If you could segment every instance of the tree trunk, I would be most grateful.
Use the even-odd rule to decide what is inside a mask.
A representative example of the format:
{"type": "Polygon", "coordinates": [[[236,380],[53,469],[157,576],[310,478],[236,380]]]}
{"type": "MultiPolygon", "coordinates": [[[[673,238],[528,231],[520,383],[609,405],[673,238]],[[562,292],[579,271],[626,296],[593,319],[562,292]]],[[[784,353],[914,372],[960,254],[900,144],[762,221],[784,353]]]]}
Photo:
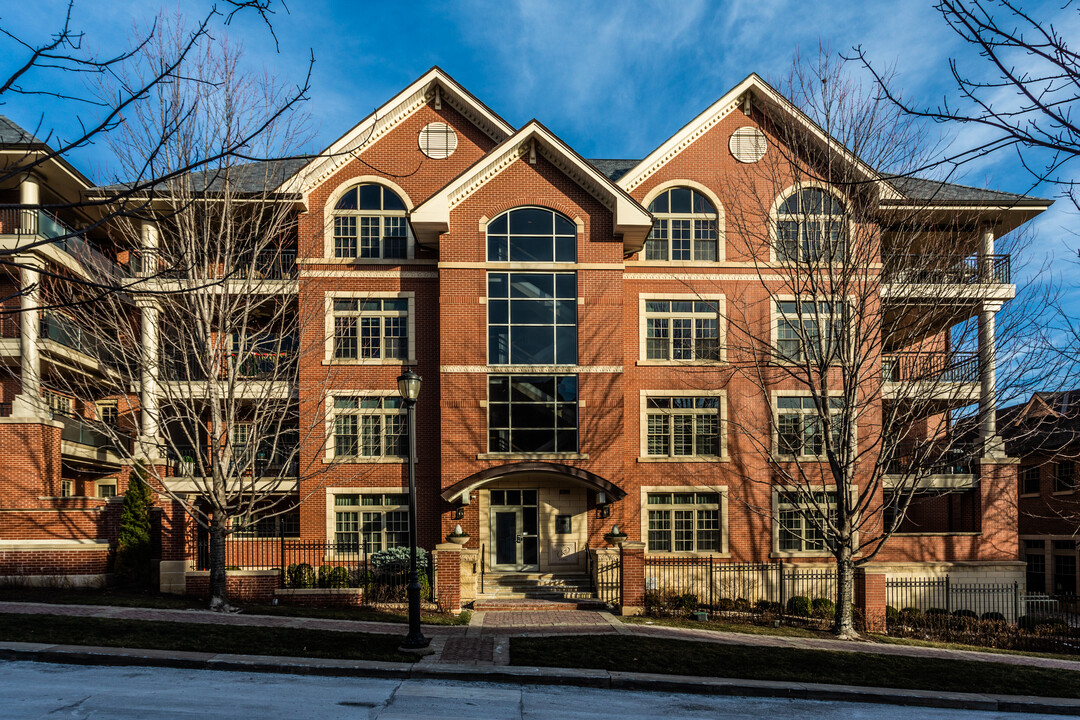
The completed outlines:
{"type": "Polygon", "coordinates": [[[226,536],[224,523],[215,514],[210,520],[209,545],[209,565],[210,569],[209,584],[210,609],[217,611],[227,611],[231,608],[228,603],[226,577],[226,536]]]}
{"type": "Polygon", "coordinates": [[[843,547],[837,557],[837,602],[835,610],[834,632],[839,639],[858,639],[859,635],[854,625],[853,617],[854,601],[854,574],[855,568],[851,550],[843,547]]]}

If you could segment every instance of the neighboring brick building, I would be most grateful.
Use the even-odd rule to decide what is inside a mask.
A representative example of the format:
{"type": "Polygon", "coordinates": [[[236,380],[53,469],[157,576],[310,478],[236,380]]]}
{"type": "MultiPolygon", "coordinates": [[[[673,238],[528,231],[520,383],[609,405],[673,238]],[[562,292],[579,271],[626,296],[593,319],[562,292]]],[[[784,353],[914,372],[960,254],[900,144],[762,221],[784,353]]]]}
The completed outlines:
{"type": "MultiPolygon", "coordinates": [[[[615,523],[651,554],[702,553],[736,561],[761,562],[780,557],[818,563],[829,555],[798,532],[799,512],[769,483],[769,461],[754,449],[778,442],[734,433],[731,418],[764,428],[800,421],[798,408],[774,419],[759,387],[726,369],[732,305],[773,345],[783,342],[774,301],[759,276],[760,265],[735,242],[736,188],[758,187],[750,168],[777,143],[774,113],[791,113],[767,84],[751,75],[642,160],[585,160],[535,119],[516,130],[436,67],[409,86],[309,163],[282,164],[290,177],[279,189],[304,207],[298,216],[298,304],[326,315],[324,325],[304,328],[300,347],[326,347],[322,357],[301,356],[297,389],[301,427],[326,426],[328,439],[301,440],[300,465],[325,461],[326,471],[299,481],[298,533],[301,538],[388,547],[403,542],[406,480],[395,379],[408,366],[425,378],[418,406],[418,516],[421,546],[433,547],[459,523],[471,537],[468,548],[485,548],[487,567],[503,571],[578,572],[615,523]]],[[[941,380],[965,384],[985,419],[978,463],[946,472],[949,494],[927,493],[877,559],[890,573],[947,572],[1022,579],[1017,542],[1015,464],[1001,455],[993,424],[993,314],[1016,291],[1001,268],[993,240],[1043,211],[1049,203],[1004,193],[911,180],[891,186],[882,214],[916,203],[931,208],[942,224],[959,230],[961,256],[940,258],[947,272],[911,279],[899,272],[888,283],[934,283],[952,293],[951,321],[927,337],[892,339],[885,345],[939,343],[947,355],[949,324],[979,317],[981,362],[973,376],[941,380]]],[[[797,193],[820,203],[830,189],[807,183],[758,199],[774,213],[759,220],[766,234],[785,221],[797,229],[805,214],[780,217],[797,193]]],[[[39,508],[41,487],[64,475],[55,469],[36,475],[8,465],[0,485],[33,484],[24,501],[39,508]]],[[[933,301],[915,301],[885,299],[883,312],[939,313],[933,301]]],[[[2,432],[56,433],[52,422],[30,423],[11,412],[2,432]]],[[[49,440],[35,436],[45,450],[18,451],[33,464],[58,463],[49,440]]],[[[38,341],[25,327],[10,340],[12,357],[38,341]]],[[[19,373],[13,372],[2,401],[18,403],[19,373]]],[[[818,209],[812,222],[842,222],[843,200],[837,199],[832,220],[818,209]]],[[[797,387],[776,386],[777,400],[798,400],[797,387]]],[[[0,523],[0,543],[20,536],[0,523]]],[[[172,577],[183,572],[183,561],[173,558],[172,577]]],[[[26,189],[20,202],[36,202],[26,189]]]]}
{"type": "Polygon", "coordinates": [[[1019,476],[1019,530],[1021,547],[1027,566],[1027,587],[1029,592],[1068,596],[1080,595],[1077,576],[1078,542],[1080,534],[1080,498],[1078,494],[1077,461],[1080,450],[1080,391],[1037,392],[1025,403],[1003,409],[998,413],[1009,454],[1020,459],[1019,476]]]}

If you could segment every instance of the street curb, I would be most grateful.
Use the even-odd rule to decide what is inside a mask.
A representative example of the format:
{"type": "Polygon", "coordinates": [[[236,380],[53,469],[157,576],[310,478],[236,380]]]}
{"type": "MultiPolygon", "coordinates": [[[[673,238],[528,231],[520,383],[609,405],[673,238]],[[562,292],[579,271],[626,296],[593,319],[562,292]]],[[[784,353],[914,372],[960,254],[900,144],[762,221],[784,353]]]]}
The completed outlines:
{"type": "Polygon", "coordinates": [[[1068,699],[912,690],[791,682],[711,678],[585,669],[404,663],[311,658],[259,656],[10,642],[0,642],[0,660],[90,665],[169,667],[173,668],[340,677],[363,677],[448,680],[567,686],[733,696],[769,697],[1022,713],[1035,713],[1080,716],[1080,699],[1068,699]]]}

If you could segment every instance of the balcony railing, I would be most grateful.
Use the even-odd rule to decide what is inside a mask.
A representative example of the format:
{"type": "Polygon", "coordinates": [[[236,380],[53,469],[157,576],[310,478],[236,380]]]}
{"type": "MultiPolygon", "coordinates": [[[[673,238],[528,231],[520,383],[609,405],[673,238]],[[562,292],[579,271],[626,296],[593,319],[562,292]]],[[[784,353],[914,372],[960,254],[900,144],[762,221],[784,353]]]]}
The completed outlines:
{"type": "Polygon", "coordinates": [[[1009,254],[960,257],[946,257],[928,255],[896,255],[885,259],[884,275],[886,282],[912,284],[939,285],[1011,284],[1011,259],[1009,254]]]}
{"type": "Polygon", "coordinates": [[[115,448],[122,446],[130,449],[130,434],[126,431],[116,428],[111,428],[101,423],[66,412],[54,409],[51,414],[52,419],[62,421],[61,440],[95,448],[115,448]]]}
{"type": "Polygon", "coordinates": [[[902,443],[893,449],[892,456],[887,465],[887,473],[895,475],[907,473],[918,475],[975,475],[977,449],[964,445],[949,447],[942,447],[930,445],[921,445],[914,443],[902,443]]]}
{"type": "Polygon", "coordinates": [[[979,365],[977,352],[900,352],[887,354],[882,359],[882,374],[885,382],[931,382],[971,383],[979,381],[979,365]]]}
{"type": "Polygon", "coordinates": [[[4,208],[0,210],[0,235],[38,236],[51,240],[51,244],[71,255],[89,272],[99,281],[118,280],[128,276],[126,270],[96,249],[81,235],[47,211],[34,209],[4,208]]]}
{"type": "Polygon", "coordinates": [[[97,335],[86,330],[67,317],[59,313],[44,311],[41,315],[39,329],[40,339],[54,341],[64,346],[82,353],[110,368],[120,371],[127,360],[114,340],[110,342],[97,335]]]}
{"type": "MultiPolygon", "coordinates": [[[[200,262],[193,259],[186,259],[170,262],[162,258],[157,264],[156,274],[151,254],[145,252],[131,255],[131,273],[139,275],[157,275],[165,278],[220,279],[227,274],[220,257],[212,261],[200,262]]],[[[266,250],[255,253],[246,253],[237,259],[231,271],[233,276],[238,279],[246,279],[250,267],[253,278],[260,279],[288,279],[297,277],[296,252],[293,248],[281,250],[266,250]]]]}
{"type": "MultiPolygon", "coordinates": [[[[212,474],[215,462],[223,463],[223,472],[227,475],[241,475],[249,477],[264,477],[268,478],[281,477],[290,478],[299,476],[299,461],[294,448],[279,448],[278,457],[269,457],[261,452],[253,458],[238,457],[217,459],[209,457],[206,448],[197,449],[190,446],[179,445],[174,448],[170,447],[167,453],[178,476],[196,476],[203,472],[212,474]],[[202,457],[201,465],[197,460],[202,457]]],[[[242,454],[244,450],[237,450],[237,454],[242,454]]]]}

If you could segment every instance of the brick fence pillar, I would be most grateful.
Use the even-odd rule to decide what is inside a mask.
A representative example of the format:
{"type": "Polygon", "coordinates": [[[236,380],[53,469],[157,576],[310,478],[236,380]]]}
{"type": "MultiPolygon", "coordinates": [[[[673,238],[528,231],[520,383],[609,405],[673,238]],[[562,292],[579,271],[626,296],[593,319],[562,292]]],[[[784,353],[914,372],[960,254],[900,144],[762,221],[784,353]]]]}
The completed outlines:
{"type": "Polygon", "coordinates": [[[645,574],[645,543],[636,541],[627,541],[620,544],[621,569],[620,576],[620,614],[624,616],[642,614],[644,610],[645,574]]]}
{"type": "Polygon", "coordinates": [[[864,620],[864,626],[863,631],[875,634],[883,634],[887,632],[886,623],[886,581],[887,577],[886,573],[857,569],[855,575],[855,606],[862,613],[864,620]]]}
{"type": "Polygon", "coordinates": [[[455,614],[461,612],[461,561],[460,557],[462,546],[454,543],[445,543],[436,546],[434,555],[435,559],[435,596],[442,610],[455,614]]]}

